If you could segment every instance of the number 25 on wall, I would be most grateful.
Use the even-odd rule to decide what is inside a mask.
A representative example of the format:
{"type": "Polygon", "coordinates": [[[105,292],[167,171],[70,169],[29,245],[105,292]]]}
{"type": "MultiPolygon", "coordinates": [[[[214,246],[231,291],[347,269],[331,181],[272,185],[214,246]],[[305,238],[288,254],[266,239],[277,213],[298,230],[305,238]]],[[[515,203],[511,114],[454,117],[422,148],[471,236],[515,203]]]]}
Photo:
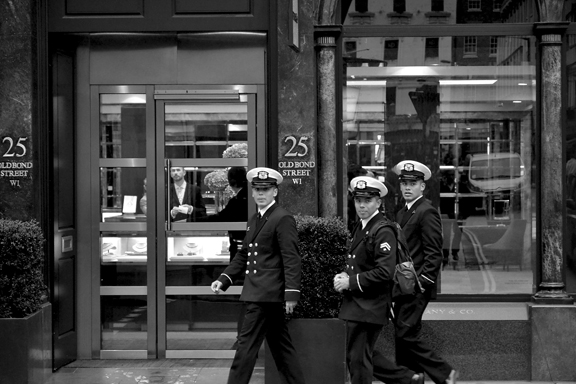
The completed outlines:
{"type": "Polygon", "coordinates": [[[27,149],[24,143],[29,137],[22,137],[18,138],[17,142],[15,144],[13,138],[9,137],[5,137],[2,139],[2,143],[8,142],[9,144],[8,148],[1,157],[7,158],[8,157],[22,157],[26,155],[27,149]]]}
{"type": "Polygon", "coordinates": [[[289,141],[292,143],[290,149],[285,153],[284,157],[301,157],[305,156],[308,152],[308,147],[305,143],[310,137],[303,136],[298,139],[294,136],[287,136],[284,141],[285,143],[289,141]]]}

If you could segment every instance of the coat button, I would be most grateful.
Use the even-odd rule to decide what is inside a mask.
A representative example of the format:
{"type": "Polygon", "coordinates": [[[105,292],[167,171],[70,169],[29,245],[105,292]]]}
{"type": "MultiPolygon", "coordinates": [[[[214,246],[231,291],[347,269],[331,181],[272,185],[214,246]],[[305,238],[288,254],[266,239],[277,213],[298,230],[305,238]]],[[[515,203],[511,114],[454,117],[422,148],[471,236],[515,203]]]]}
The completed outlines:
{"type": "Polygon", "coordinates": [[[258,254],[258,252],[254,252],[254,256],[257,256],[258,254]]]}
{"type": "Polygon", "coordinates": [[[250,242],[249,247],[252,247],[254,245],[251,243],[250,242]]]}
{"type": "Polygon", "coordinates": [[[352,266],[351,269],[354,270],[354,266],[352,266]]]}
{"type": "Polygon", "coordinates": [[[254,270],[254,274],[258,273],[257,272],[257,270],[254,270]]]}
{"type": "Polygon", "coordinates": [[[357,257],[355,256],[357,255],[353,255],[353,258],[357,257]]]}
{"type": "Polygon", "coordinates": [[[250,261],[247,261],[247,265],[250,265],[250,261]]]}
{"type": "Polygon", "coordinates": [[[255,243],[255,247],[259,246],[258,245],[258,243],[255,243]]]}
{"type": "Polygon", "coordinates": [[[253,262],[255,265],[257,263],[255,259],[253,262]]]}
{"type": "Polygon", "coordinates": [[[245,273],[248,274],[249,274],[249,271],[247,269],[245,273]]]}
{"type": "Polygon", "coordinates": [[[248,252],[248,256],[251,256],[251,252],[248,252]]]}

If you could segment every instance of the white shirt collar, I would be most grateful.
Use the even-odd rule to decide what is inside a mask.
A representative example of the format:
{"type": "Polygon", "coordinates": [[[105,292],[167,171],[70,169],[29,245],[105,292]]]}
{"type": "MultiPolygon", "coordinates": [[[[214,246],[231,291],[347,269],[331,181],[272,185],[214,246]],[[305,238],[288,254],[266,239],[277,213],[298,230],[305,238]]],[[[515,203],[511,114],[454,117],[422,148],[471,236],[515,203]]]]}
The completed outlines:
{"type": "Polygon", "coordinates": [[[378,208],[369,218],[361,220],[362,224],[362,229],[364,229],[367,224],[373,217],[379,213],[378,208]]]}
{"type": "Polygon", "coordinates": [[[407,210],[409,210],[413,205],[413,204],[421,198],[424,196],[422,195],[420,196],[411,202],[406,204],[407,210]]]}
{"type": "Polygon", "coordinates": [[[271,203],[261,210],[259,208],[258,213],[260,213],[261,217],[263,217],[266,212],[275,202],[275,200],[274,199],[271,203]]]}

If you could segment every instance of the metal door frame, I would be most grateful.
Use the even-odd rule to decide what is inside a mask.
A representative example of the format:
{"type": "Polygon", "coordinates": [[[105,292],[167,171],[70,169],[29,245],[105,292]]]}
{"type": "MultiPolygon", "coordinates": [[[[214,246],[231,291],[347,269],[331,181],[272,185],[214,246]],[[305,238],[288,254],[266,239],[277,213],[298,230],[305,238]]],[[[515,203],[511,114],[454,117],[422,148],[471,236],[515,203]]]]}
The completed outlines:
{"type": "MultiPolygon", "coordinates": [[[[264,164],[266,151],[265,104],[265,85],[214,85],[184,86],[180,85],[116,86],[104,86],[92,85],[90,89],[90,164],[99,164],[90,171],[91,201],[99,203],[90,205],[91,217],[100,219],[100,186],[99,171],[101,167],[146,167],[148,212],[146,223],[107,223],[99,222],[92,232],[91,251],[92,287],[91,291],[92,325],[91,329],[92,357],[98,359],[108,359],[205,358],[231,358],[234,351],[214,350],[205,351],[185,350],[166,350],[166,294],[212,293],[208,287],[175,287],[166,289],[166,266],[164,254],[166,247],[167,224],[165,212],[158,199],[164,199],[165,164],[164,157],[164,106],[166,102],[188,102],[195,100],[224,101],[227,94],[236,93],[247,99],[249,124],[253,120],[253,128],[248,128],[248,140],[256,155],[250,157],[246,164],[249,168],[264,164]],[[146,93],[146,159],[133,158],[101,159],[99,150],[100,100],[99,95],[105,93],[146,93]],[[120,286],[112,287],[100,286],[100,231],[146,231],[147,243],[154,246],[156,257],[147,258],[147,286],[120,286]],[[118,294],[147,295],[147,350],[101,350],[101,296],[118,294]]],[[[173,224],[173,230],[197,229],[228,229],[230,225],[214,223],[173,224]]],[[[217,162],[198,159],[179,159],[173,161],[173,165],[228,165],[229,159],[222,159],[217,162]]],[[[240,294],[241,287],[230,289],[228,294],[240,294]]]]}

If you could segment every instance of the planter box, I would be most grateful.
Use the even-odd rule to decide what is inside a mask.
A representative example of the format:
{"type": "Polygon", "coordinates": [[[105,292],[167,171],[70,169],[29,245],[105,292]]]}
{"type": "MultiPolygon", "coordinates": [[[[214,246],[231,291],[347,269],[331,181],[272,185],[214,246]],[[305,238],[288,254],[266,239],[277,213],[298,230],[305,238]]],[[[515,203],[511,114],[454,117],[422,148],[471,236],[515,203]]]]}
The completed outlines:
{"type": "Polygon", "coordinates": [[[51,319],[52,315],[51,304],[45,304],[40,310],[25,318],[16,318],[0,319],[0,375],[0,383],[37,384],[45,384],[52,372],[52,326],[51,319]]]}
{"type": "MultiPolygon", "coordinates": [[[[344,384],[347,378],[345,344],[346,346],[345,329],[345,322],[338,319],[292,319],[289,323],[289,329],[294,346],[299,357],[303,372],[307,383],[319,383],[344,384]]],[[[265,360],[265,384],[280,384],[281,382],[272,355],[266,347],[265,360]]]]}

